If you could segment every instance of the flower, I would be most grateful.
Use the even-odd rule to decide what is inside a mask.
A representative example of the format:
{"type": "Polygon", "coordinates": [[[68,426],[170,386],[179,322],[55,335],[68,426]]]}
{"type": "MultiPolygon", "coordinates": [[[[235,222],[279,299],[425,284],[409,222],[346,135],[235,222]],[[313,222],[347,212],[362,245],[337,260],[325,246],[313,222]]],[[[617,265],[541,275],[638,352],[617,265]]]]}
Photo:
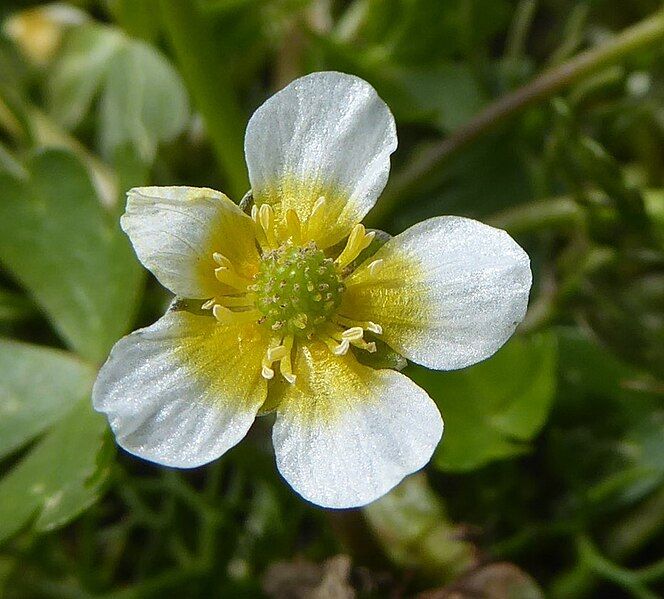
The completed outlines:
{"type": "Polygon", "coordinates": [[[363,366],[355,355],[375,351],[378,339],[412,361],[433,369],[458,369],[489,357],[509,338],[525,313],[531,281],[528,255],[504,232],[466,218],[439,217],[417,224],[372,252],[374,236],[359,223],[384,189],[397,140],[393,116],[371,86],[355,76],[324,71],[298,79],[264,103],[250,119],[244,144],[254,202],[250,217],[219,191],[182,187],[148,187],[131,189],[121,223],[142,263],[177,297],[198,300],[199,310],[178,310],[178,301],[159,321],[120,340],[101,370],[93,391],[94,408],[106,414],[119,444],[132,454],[165,465],[188,468],[215,460],[244,437],[258,413],[277,412],[272,436],[278,470],[296,491],[312,503],[337,508],[360,506],[375,500],[428,462],[444,431],[441,416],[427,393],[398,371],[363,366]]]}

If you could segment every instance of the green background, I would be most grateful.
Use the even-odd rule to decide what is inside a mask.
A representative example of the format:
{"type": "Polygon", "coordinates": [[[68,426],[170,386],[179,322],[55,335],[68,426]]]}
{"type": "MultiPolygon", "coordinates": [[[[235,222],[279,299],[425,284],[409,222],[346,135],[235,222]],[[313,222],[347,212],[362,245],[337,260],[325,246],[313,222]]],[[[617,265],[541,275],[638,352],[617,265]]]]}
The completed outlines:
{"type": "MultiPolygon", "coordinates": [[[[664,101],[664,10],[657,0],[82,0],[57,8],[38,2],[4,0],[0,6],[0,593],[1,597],[412,597],[513,598],[656,597],[664,592],[664,101]],[[317,70],[339,70],[359,75],[373,84],[396,116],[399,136],[390,182],[366,224],[394,234],[431,215],[452,214],[474,217],[510,232],[532,257],[534,283],[528,315],[512,340],[491,359],[462,371],[443,373],[408,365],[405,371],[436,400],[446,421],[446,433],[430,465],[375,503],[361,510],[329,511],[305,503],[278,477],[272,455],[269,417],[260,418],[242,443],[212,465],[181,472],[138,460],[118,450],[103,418],[91,411],[90,390],[98,368],[119,336],[159,318],[171,299],[141,267],[118,224],[127,188],[146,184],[212,186],[238,201],[249,188],[242,147],[247,118],[266,98],[298,76],[317,70]]],[[[394,366],[399,357],[379,355],[394,366]]]]}

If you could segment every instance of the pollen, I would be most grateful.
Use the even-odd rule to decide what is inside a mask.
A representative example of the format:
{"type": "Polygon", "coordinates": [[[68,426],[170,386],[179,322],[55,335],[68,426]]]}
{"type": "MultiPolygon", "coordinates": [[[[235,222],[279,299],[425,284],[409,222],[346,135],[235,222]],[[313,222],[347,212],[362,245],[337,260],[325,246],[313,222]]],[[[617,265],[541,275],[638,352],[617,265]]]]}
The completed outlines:
{"type": "Polygon", "coordinates": [[[255,306],[262,315],[259,321],[265,326],[283,335],[293,335],[297,337],[310,337],[321,325],[329,320],[340,305],[343,292],[345,288],[342,275],[338,267],[332,259],[328,257],[311,241],[303,246],[286,243],[275,249],[264,253],[259,271],[251,288],[256,297],[255,306]]]}

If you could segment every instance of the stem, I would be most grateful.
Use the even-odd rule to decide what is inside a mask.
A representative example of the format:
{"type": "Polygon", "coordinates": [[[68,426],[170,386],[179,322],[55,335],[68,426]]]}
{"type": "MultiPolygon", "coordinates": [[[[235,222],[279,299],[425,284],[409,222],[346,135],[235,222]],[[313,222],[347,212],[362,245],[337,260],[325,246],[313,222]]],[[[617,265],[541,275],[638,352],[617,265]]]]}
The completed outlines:
{"type": "Polygon", "coordinates": [[[569,227],[582,221],[583,211],[573,199],[566,197],[557,197],[549,200],[517,206],[500,212],[487,220],[488,224],[498,228],[504,229],[512,235],[535,232],[544,229],[569,227]]]}
{"type": "MultiPolygon", "coordinates": [[[[661,529],[664,522],[664,490],[660,490],[647,500],[626,520],[610,531],[604,545],[611,554],[611,560],[616,560],[625,561],[640,549],[661,529]]],[[[588,540],[586,539],[579,546],[579,562],[570,570],[558,576],[549,590],[548,594],[552,599],[589,596],[596,585],[598,577],[607,578],[606,573],[588,562],[588,540]],[[586,559],[582,559],[581,550],[586,552],[586,559]]],[[[643,585],[659,578],[663,573],[664,565],[659,562],[640,570],[628,571],[637,584],[643,585]]],[[[614,567],[621,568],[611,561],[614,567]]]]}
{"type": "Polygon", "coordinates": [[[160,5],[165,31],[176,58],[196,105],[202,116],[221,170],[227,179],[230,194],[239,201],[249,187],[243,153],[243,131],[246,120],[235,95],[235,84],[229,74],[229,68],[220,59],[221,54],[215,44],[213,34],[195,2],[184,2],[180,0],[161,0],[160,5]]]}
{"type": "Polygon", "coordinates": [[[524,54],[525,42],[537,8],[537,0],[521,0],[517,6],[511,28],[508,34],[505,53],[507,58],[512,61],[519,59],[524,54]]]}
{"type": "Polygon", "coordinates": [[[664,558],[648,566],[640,569],[635,572],[635,573],[641,582],[646,583],[658,581],[664,578],[664,558]]]}
{"type": "Polygon", "coordinates": [[[664,489],[660,489],[645,501],[626,519],[611,530],[607,537],[606,546],[612,558],[622,560],[632,555],[648,542],[664,527],[664,489]]]}
{"type": "Polygon", "coordinates": [[[551,56],[548,62],[549,65],[553,66],[561,63],[573,54],[581,43],[583,35],[583,30],[589,11],[590,5],[587,3],[575,5],[571,12],[562,36],[562,42],[556,50],[551,56]]]}
{"type": "Polygon", "coordinates": [[[580,560],[584,564],[591,570],[603,578],[616,584],[629,592],[638,599],[656,599],[657,595],[648,590],[635,573],[619,566],[601,555],[590,539],[584,536],[578,540],[577,545],[580,560]]]}
{"type": "Polygon", "coordinates": [[[548,69],[526,85],[504,96],[488,106],[467,123],[454,132],[446,139],[430,147],[409,164],[392,180],[370,220],[370,226],[386,221],[405,198],[413,194],[426,178],[439,168],[451,157],[483,135],[526,108],[558,93],[565,88],[597,70],[621,59],[633,52],[664,37],[664,10],[659,10],[655,14],[615,36],[612,40],[580,54],[562,65],[548,69]]]}

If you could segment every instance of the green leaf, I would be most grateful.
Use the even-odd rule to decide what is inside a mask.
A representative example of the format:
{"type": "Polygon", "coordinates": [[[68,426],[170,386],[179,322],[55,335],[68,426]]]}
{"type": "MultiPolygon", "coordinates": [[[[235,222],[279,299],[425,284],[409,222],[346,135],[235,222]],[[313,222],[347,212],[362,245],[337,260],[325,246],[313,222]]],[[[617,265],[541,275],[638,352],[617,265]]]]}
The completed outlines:
{"type": "Polygon", "coordinates": [[[15,450],[46,429],[72,409],[75,404],[90,393],[96,372],[93,368],[72,355],[62,351],[13,341],[0,339],[0,458],[15,450]]]}
{"type": "Polygon", "coordinates": [[[564,484],[566,504],[594,519],[606,511],[638,501],[664,483],[664,414],[658,382],[619,360],[605,349],[573,329],[560,329],[558,333],[560,353],[560,390],[546,446],[549,457],[549,467],[564,484]]]}
{"type": "Polygon", "coordinates": [[[52,69],[47,80],[49,106],[51,115],[66,128],[72,129],[81,123],[90,110],[94,98],[98,92],[110,63],[115,55],[124,44],[122,32],[109,27],[89,24],[71,31],[68,35],[59,59],[52,69]]]}
{"type": "Polygon", "coordinates": [[[31,294],[69,346],[89,361],[98,362],[105,358],[112,345],[131,325],[140,293],[142,273],[126,237],[100,204],[85,167],[76,157],[67,152],[50,150],[36,156],[28,164],[28,180],[19,180],[0,174],[0,262],[31,294]]]}
{"type": "Polygon", "coordinates": [[[478,112],[488,100],[477,79],[470,68],[464,64],[446,63],[429,68],[410,69],[402,71],[400,78],[406,92],[411,98],[413,102],[413,107],[431,116],[428,120],[444,131],[452,130],[464,124],[478,112]]]}
{"type": "Polygon", "coordinates": [[[660,245],[664,248],[664,189],[652,189],[643,191],[645,208],[647,213],[650,218],[651,224],[654,230],[654,234],[660,245]]]}
{"type": "Polygon", "coordinates": [[[153,160],[159,142],[168,141],[184,130],[189,118],[189,105],[185,88],[178,74],[164,57],[151,46],[139,40],[128,38],[120,30],[96,24],[86,24],[71,32],[48,81],[48,91],[51,115],[65,127],[72,128],[78,126],[88,113],[95,98],[100,96],[99,111],[99,136],[102,153],[109,159],[114,158],[116,151],[128,143],[133,144],[140,158],[148,164],[153,160]]]}
{"type": "Polygon", "coordinates": [[[17,559],[10,557],[0,556],[0,595],[5,596],[8,584],[7,584],[10,576],[17,564],[17,559]]]}
{"type": "Polygon", "coordinates": [[[135,146],[140,157],[146,162],[152,162],[158,142],[171,140],[185,128],[189,114],[188,99],[184,88],[176,72],[154,48],[140,42],[132,41],[120,49],[109,64],[100,108],[101,149],[105,155],[112,156],[118,148],[129,142],[135,146]]]}
{"type": "Polygon", "coordinates": [[[10,291],[0,288],[0,322],[14,322],[26,319],[33,315],[35,312],[34,306],[30,300],[22,294],[10,291]]]}
{"type": "Polygon", "coordinates": [[[527,444],[538,432],[546,421],[555,391],[556,363],[557,350],[555,337],[549,333],[525,338],[514,338],[491,359],[461,371],[449,372],[434,372],[418,367],[409,369],[411,377],[428,392],[439,406],[445,422],[445,433],[435,456],[435,464],[443,470],[452,471],[472,470],[492,461],[517,455],[528,450],[527,444]]]}
{"type": "Polygon", "coordinates": [[[33,529],[41,533],[63,525],[79,514],[96,500],[109,470],[110,453],[103,450],[106,427],[105,418],[93,412],[90,402],[88,398],[82,401],[45,436],[0,482],[0,542],[17,532],[33,519],[33,529]]]}

